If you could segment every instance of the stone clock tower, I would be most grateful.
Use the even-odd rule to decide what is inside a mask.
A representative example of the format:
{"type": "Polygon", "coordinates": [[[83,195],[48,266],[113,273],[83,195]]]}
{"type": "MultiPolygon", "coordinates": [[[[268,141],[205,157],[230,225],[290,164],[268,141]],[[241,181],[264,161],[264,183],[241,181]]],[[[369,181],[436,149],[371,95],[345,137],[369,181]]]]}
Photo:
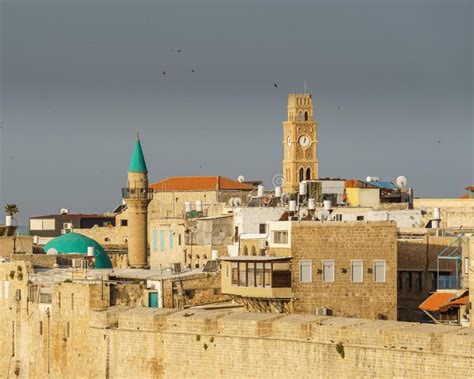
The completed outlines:
{"type": "Polygon", "coordinates": [[[289,94],[288,99],[288,114],[287,121],[283,121],[283,148],[284,152],[283,165],[283,192],[291,193],[298,191],[298,185],[300,181],[317,179],[319,174],[318,169],[319,164],[317,156],[317,123],[313,116],[313,111],[312,96],[309,94],[289,94]]]}

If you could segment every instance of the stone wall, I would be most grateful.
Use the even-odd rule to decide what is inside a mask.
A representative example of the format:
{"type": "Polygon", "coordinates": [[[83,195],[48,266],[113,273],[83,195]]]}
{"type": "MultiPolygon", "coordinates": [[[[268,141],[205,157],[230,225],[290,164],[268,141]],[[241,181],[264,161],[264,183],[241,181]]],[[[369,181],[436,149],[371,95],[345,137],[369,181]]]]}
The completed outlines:
{"type": "Polygon", "coordinates": [[[108,246],[117,245],[127,245],[129,231],[128,227],[124,226],[109,226],[105,227],[96,227],[84,229],[74,229],[74,232],[81,234],[93,239],[106,249],[108,246]]]}
{"type": "MultiPolygon", "coordinates": [[[[4,344],[0,361],[0,376],[8,378],[26,378],[47,377],[54,378],[200,378],[288,377],[301,378],[330,377],[471,377],[474,367],[474,329],[461,327],[404,323],[389,321],[303,315],[254,314],[223,309],[219,310],[188,309],[181,311],[166,309],[113,307],[95,310],[90,299],[99,296],[88,286],[74,287],[76,307],[73,312],[66,288],[62,293],[65,301],[60,312],[53,309],[49,317],[36,307],[11,311],[0,308],[0,321],[7,327],[0,329],[0,336],[4,344]],[[14,320],[20,320],[20,326],[11,327],[14,320]]],[[[52,307],[58,307],[56,299],[52,307]]]]}
{"type": "Polygon", "coordinates": [[[464,228],[474,228],[474,199],[414,199],[414,207],[418,209],[424,209],[428,212],[424,216],[423,220],[426,224],[427,220],[433,219],[433,209],[436,207],[440,208],[441,212],[441,217],[440,228],[458,228],[462,226],[464,228]]]}
{"type": "Polygon", "coordinates": [[[14,249],[17,253],[26,254],[33,254],[33,238],[29,236],[10,236],[8,237],[0,237],[0,256],[8,256],[14,252],[14,249]]]}

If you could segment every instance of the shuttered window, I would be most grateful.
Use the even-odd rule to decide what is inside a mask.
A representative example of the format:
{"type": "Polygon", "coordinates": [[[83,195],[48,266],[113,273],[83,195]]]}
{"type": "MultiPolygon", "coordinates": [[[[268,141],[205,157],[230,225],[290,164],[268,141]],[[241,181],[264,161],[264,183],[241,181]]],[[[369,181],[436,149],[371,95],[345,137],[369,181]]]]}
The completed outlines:
{"type": "Polygon", "coordinates": [[[385,279],[386,273],[386,262],[381,260],[377,260],[379,261],[374,261],[374,282],[385,282],[386,278],[385,279]]]}
{"type": "Polygon", "coordinates": [[[303,283],[308,283],[312,282],[312,261],[310,260],[304,260],[299,262],[300,276],[300,282],[303,283]]]}
{"type": "Polygon", "coordinates": [[[161,252],[164,252],[166,248],[165,231],[166,230],[160,230],[160,248],[161,252]]]}
{"type": "Polygon", "coordinates": [[[324,260],[323,263],[323,281],[326,282],[334,282],[334,267],[335,265],[334,260],[324,260]]]}
{"type": "Polygon", "coordinates": [[[152,241],[153,251],[157,251],[158,249],[158,232],[157,230],[153,230],[152,233],[152,241]]]}
{"type": "Polygon", "coordinates": [[[354,260],[352,261],[351,262],[351,272],[352,282],[356,283],[360,283],[363,282],[363,261],[361,260],[354,260]]]}

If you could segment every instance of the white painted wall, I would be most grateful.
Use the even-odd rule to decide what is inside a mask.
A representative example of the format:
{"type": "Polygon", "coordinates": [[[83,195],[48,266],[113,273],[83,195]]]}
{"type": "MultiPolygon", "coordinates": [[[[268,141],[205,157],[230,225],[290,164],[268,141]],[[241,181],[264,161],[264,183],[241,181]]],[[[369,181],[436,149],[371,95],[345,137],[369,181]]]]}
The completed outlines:
{"type": "Polygon", "coordinates": [[[259,225],[267,222],[279,220],[282,215],[286,211],[286,207],[242,207],[234,209],[233,217],[234,226],[238,226],[239,234],[259,234],[259,225]]]}

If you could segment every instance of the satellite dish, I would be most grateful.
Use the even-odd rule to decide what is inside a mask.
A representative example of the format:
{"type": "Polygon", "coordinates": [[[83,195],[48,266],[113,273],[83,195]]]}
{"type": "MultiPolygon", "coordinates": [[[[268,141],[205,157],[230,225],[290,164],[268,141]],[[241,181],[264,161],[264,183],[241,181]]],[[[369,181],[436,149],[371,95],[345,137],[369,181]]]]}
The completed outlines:
{"type": "Polygon", "coordinates": [[[234,206],[234,201],[235,199],[234,198],[230,198],[228,201],[228,205],[230,206],[234,206]]]}
{"type": "Polygon", "coordinates": [[[303,208],[299,210],[299,216],[302,220],[303,219],[307,217],[309,213],[307,209],[303,208]]]}
{"type": "Polygon", "coordinates": [[[239,198],[234,198],[233,201],[233,205],[237,207],[239,207],[242,203],[241,199],[239,198]]]}
{"type": "Polygon", "coordinates": [[[241,183],[245,181],[245,177],[243,175],[239,175],[241,176],[238,176],[237,181],[241,183]]]}
{"type": "Polygon", "coordinates": [[[54,248],[50,248],[46,253],[48,255],[58,255],[58,251],[54,248]]]}
{"type": "Polygon", "coordinates": [[[399,188],[405,188],[407,184],[407,178],[404,176],[398,176],[396,180],[396,183],[399,188]]]}

